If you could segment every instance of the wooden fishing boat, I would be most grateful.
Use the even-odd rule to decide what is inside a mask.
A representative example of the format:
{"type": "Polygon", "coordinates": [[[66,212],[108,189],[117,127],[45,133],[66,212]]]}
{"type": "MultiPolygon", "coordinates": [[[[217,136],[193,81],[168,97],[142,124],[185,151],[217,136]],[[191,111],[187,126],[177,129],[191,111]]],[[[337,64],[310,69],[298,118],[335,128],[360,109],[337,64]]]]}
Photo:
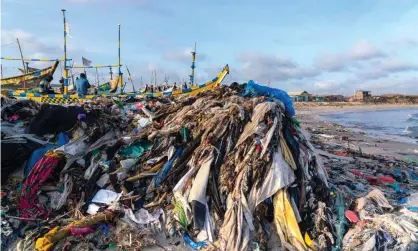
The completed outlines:
{"type": "Polygon", "coordinates": [[[59,63],[59,61],[55,61],[50,67],[27,73],[22,75],[6,78],[1,79],[1,88],[4,89],[16,90],[22,88],[33,88],[37,86],[44,76],[53,75],[59,63]]]}
{"type": "MultiPolygon", "coordinates": [[[[179,96],[180,95],[188,95],[195,96],[200,93],[219,87],[224,79],[229,73],[229,67],[227,64],[223,69],[218,75],[218,76],[211,80],[206,83],[194,86],[190,88],[184,89],[180,89],[171,91],[157,92],[153,93],[135,92],[130,92],[118,94],[117,91],[115,93],[109,92],[96,95],[90,95],[66,94],[68,95],[60,94],[50,94],[30,93],[22,91],[9,91],[5,94],[10,97],[21,99],[29,99],[44,103],[59,104],[67,104],[79,102],[88,102],[93,100],[99,97],[103,98],[120,97],[118,98],[135,97],[139,98],[142,97],[159,97],[167,95],[179,96]]],[[[111,84],[111,91],[116,91],[112,88],[119,85],[120,78],[116,78],[111,84]]]]}

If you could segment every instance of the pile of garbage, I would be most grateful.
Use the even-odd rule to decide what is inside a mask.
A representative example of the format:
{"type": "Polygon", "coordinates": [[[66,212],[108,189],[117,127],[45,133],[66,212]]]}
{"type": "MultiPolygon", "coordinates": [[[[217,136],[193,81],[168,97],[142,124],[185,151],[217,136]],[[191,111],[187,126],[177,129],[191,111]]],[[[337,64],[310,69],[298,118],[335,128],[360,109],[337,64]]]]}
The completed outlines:
{"type": "Polygon", "coordinates": [[[407,212],[401,216],[394,214],[379,221],[378,215],[388,210],[395,211],[378,189],[357,200],[347,200],[348,196],[336,183],[331,183],[321,158],[308,140],[308,136],[293,116],[295,112],[289,96],[281,90],[260,86],[251,81],[245,86],[233,85],[200,94],[197,98],[188,96],[135,99],[99,99],[92,102],[70,106],[43,105],[30,101],[2,100],[2,185],[1,189],[2,247],[19,250],[103,250],[115,248],[127,250],[137,250],[156,245],[166,250],[181,250],[185,247],[194,250],[271,250],[277,248],[292,250],[339,250],[366,236],[362,229],[367,228],[369,237],[366,244],[370,247],[404,248],[415,241],[417,214],[404,207],[407,212]],[[397,223],[392,232],[383,220],[397,223]],[[358,214],[361,221],[346,221],[355,218],[358,214]],[[355,201],[356,208],[346,213],[355,201]],[[348,223],[352,226],[346,235],[348,223]]]}
{"type": "Polygon", "coordinates": [[[332,131],[325,127],[319,126],[311,128],[305,127],[311,134],[311,142],[317,150],[323,161],[329,176],[329,184],[336,197],[341,199],[340,204],[336,203],[335,207],[341,207],[340,221],[344,219],[342,245],[344,250],[417,250],[418,224],[418,163],[412,159],[401,157],[382,156],[365,152],[357,145],[350,142],[350,137],[337,135],[348,130],[339,125],[333,124],[337,129],[332,131]]]}

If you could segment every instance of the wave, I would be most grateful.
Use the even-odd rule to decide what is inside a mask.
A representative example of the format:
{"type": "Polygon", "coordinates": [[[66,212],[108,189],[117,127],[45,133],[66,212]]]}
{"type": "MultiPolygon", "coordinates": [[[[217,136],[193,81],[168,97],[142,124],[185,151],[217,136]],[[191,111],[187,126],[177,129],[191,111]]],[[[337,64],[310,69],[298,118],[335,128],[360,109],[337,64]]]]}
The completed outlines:
{"type": "Polygon", "coordinates": [[[418,126],[407,126],[404,131],[404,135],[405,134],[411,137],[416,138],[418,137],[418,126]]]}
{"type": "Polygon", "coordinates": [[[412,120],[418,120],[418,113],[410,113],[412,114],[408,114],[408,118],[412,120]]]}

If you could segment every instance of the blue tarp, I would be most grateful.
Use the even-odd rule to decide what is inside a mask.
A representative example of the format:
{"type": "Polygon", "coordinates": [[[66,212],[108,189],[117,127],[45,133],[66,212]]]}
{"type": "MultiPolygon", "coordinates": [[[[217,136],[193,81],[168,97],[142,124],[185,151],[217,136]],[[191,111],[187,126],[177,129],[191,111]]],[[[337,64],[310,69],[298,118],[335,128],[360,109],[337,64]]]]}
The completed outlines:
{"type": "Polygon", "coordinates": [[[69,138],[67,134],[65,133],[59,133],[58,138],[58,140],[56,144],[47,145],[34,151],[28,161],[25,168],[24,173],[25,177],[28,175],[31,170],[35,165],[46,153],[48,151],[66,144],[69,142],[69,138]]]}
{"type": "Polygon", "coordinates": [[[270,87],[258,85],[252,80],[250,80],[247,85],[242,94],[243,96],[247,97],[251,97],[264,96],[274,98],[280,100],[284,105],[286,110],[286,114],[290,117],[292,117],[295,115],[295,111],[293,105],[291,97],[285,91],[278,89],[270,87]]]}

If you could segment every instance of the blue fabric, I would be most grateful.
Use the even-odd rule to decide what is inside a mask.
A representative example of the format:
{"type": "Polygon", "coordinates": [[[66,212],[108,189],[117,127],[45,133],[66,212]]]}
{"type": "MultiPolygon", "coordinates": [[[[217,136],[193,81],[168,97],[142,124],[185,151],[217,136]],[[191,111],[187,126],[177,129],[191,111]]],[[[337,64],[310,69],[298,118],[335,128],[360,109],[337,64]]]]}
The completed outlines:
{"type": "Polygon", "coordinates": [[[396,192],[401,193],[405,193],[405,194],[409,192],[407,191],[409,190],[401,188],[398,183],[394,183],[390,185],[394,188],[394,189],[396,192]]]}
{"type": "Polygon", "coordinates": [[[336,231],[337,239],[332,250],[334,251],[341,250],[342,248],[343,242],[343,238],[346,232],[346,228],[348,224],[345,218],[344,211],[345,213],[344,203],[343,198],[341,194],[337,194],[336,203],[335,201],[335,206],[337,210],[338,219],[335,223],[335,227],[336,231]]]}
{"type": "Polygon", "coordinates": [[[175,153],[173,157],[161,168],[156,176],[155,176],[154,180],[154,184],[155,186],[159,186],[162,182],[166,176],[169,170],[173,165],[176,158],[182,155],[183,151],[182,147],[181,149],[180,147],[175,153]]]}
{"type": "Polygon", "coordinates": [[[28,161],[25,168],[24,172],[25,178],[29,174],[32,169],[36,164],[46,153],[48,151],[57,147],[59,147],[68,143],[69,142],[69,138],[67,134],[65,133],[60,133],[58,136],[58,140],[56,144],[47,145],[34,151],[28,161]]]}
{"type": "Polygon", "coordinates": [[[88,92],[88,87],[89,83],[87,79],[85,78],[81,78],[80,76],[80,78],[76,80],[76,85],[77,93],[82,95],[86,95],[88,92]]]}
{"type": "Polygon", "coordinates": [[[418,180],[418,175],[414,173],[411,171],[409,171],[409,175],[410,174],[412,179],[414,180],[418,180]]]}
{"type": "Polygon", "coordinates": [[[277,99],[281,101],[284,105],[286,110],[286,114],[290,117],[293,117],[295,114],[295,110],[293,106],[292,100],[289,95],[285,91],[278,89],[265,86],[262,86],[257,84],[252,80],[250,80],[242,94],[242,96],[249,97],[265,96],[277,99]]]}
{"type": "Polygon", "coordinates": [[[418,212],[418,207],[414,206],[416,207],[412,206],[407,206],[406,208],[411,211],[416,212],[418,212]]]}

